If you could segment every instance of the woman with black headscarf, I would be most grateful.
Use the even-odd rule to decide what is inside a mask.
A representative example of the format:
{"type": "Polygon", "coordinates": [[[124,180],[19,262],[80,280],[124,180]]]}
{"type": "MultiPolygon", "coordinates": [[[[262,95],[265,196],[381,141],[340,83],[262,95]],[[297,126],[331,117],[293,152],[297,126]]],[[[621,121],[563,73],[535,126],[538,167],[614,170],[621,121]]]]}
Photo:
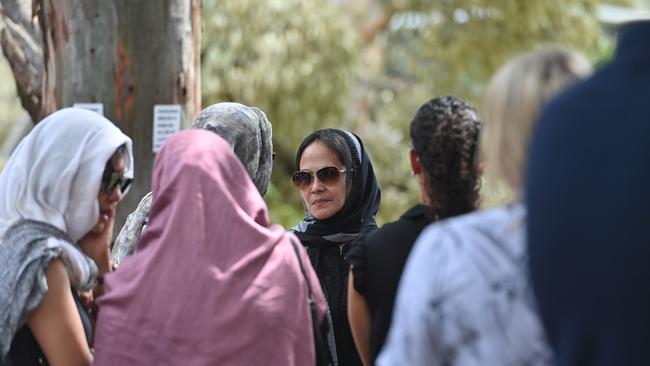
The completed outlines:
{"type": "Polygon", "coordinates": [[[359,137],[347,131],[335,129],[325,129],[314,132],[305,138],[297,151],[296,164],[299,169],[292,177],[293,182],[300,191],[306,212],[306,218],[292,229],[306,248],[312,264],[319,278],[329,306],[335,345],[330,341],[330,350],[336,349],[334,363],[345,366],[362,364],[354,344],[347,317],[347,280],[349,267],[344,258],[350,248],[352,243],[371,231],[376,230],[375,216],[379,208],[381,195],[379,186],[370,160],[359,137]]]}

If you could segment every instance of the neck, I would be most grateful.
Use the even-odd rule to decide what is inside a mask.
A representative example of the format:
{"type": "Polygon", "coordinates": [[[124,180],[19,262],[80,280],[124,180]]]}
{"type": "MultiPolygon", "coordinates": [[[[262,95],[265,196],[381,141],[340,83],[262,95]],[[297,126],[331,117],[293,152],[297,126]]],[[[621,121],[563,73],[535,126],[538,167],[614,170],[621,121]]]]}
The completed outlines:
{"type": "Polygon", "coordinates": [[[418,174],[418,178],[420,197],[420,202],[426,206],[430,206],[431,202],[430,197],[429,199],[428,193],[423,179],[420,174],[419,176],[418,174]]]}

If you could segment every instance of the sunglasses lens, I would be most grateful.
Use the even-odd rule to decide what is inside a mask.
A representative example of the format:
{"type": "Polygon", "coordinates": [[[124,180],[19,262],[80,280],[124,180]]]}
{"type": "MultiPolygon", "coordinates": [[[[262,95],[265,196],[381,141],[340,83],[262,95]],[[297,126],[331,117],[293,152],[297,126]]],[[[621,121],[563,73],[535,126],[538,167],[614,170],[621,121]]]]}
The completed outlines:
{"type": "MultiPolygon", "coordinates": [[[[337,183],[341,175],[339,169],[333,166],[320,168],[315,174],[320,182],[327,185],[333,185],[337,183]]],[[[295,186],[302,190],[309,188],[312,184],[314,178],[313,173],[306,171],[300,171],[292,174],[292,180],[295,186]]]]}
{"type": "Polygon", "coordinates": [[[293,174],[292,177],[293,184],[300,189],[304,189],[310,185],[311,185],[312,181],[312,176],[308,172],[300,171],[293,174]]]}
{"type": "Polygon", "coordinates": [[[107,193],[109,193],[113,191],[119,183],[120,180],[118,175],[116,173],[112,173],[109,178],[109,179],[102,182],[103,190],[107,193]]]}
{"type": "Polygon", "coordinates": [[[117,173],[113,173],[107,181],[102,181],[102,190],[106,193],[112,193],[115,189],[119,187],[121,193],[125,193],[128,188],[132,182],[132,179],[123,177],[117,173]]]}
{"type": "Polygon", "coordinates": [[[126,193],[126,192],[130,186],[133,180],[134,179],[127,178],[123,178],[121,182],[120,190],[122,194],[126,193]]]}
{"type": "Polygon", "coordinates": [[[329,185],[334,184],[338,181],[340,174],[339,170],[335,167],[326,167],[318,170],[316,174],[319,180],[325,184],[329,185]]]}

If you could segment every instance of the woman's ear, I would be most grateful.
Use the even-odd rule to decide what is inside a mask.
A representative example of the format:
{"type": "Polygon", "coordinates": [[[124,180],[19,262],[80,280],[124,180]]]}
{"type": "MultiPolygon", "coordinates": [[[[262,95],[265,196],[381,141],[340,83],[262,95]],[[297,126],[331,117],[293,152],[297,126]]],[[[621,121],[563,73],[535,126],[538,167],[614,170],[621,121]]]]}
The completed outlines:
{"type": "Polygon", "coordinates": [[[412,171],[412,175],[418,175],[420,174],[422,170],[422,166],[418,156],[417,156],[416,152],[412,149],[411,148],[409,155],[410,155],[410,159],[412,171]]]}
{"type": "Polygon", "coordinates": [[[479,176],[482,176],[485,172],[486,168],[486,164],[485,161],[480,161],[476,166],[476,170],[479,176]]]}

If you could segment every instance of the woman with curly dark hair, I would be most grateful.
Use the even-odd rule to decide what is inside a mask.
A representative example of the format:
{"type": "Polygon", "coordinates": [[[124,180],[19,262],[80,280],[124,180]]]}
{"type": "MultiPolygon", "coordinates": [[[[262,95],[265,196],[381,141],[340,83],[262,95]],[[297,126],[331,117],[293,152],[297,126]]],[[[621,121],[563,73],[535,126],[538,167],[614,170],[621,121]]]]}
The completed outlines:
{"type": "Polygon", "coordinates": [[[476,157],[478,136],[482,124],[475,109],[469,104],[457,98],[446,96],[432,99],[420,108],[411,122],[411,144],[410,157],[413,174],[417,177],[420,189],[421,203],[410,208],[398,221],[387,224],[354,247],[347,258],[352,267],[349,279],[349,293],[348,312],[355,343],[365,365],[373,364],[383,344],[390,325],[394,300],[403,267],[413,244],[425,226],[433,221],[473,211],[478,205],[480,183],[476,157]]]}
{"type": "Polygon", "coordinates": [[[547,366],[556,364],[537,314],[527,272],[528,256],[526,238],[527,209],[522,202],[522,175],[529,137],[541,109],[550,99],[589,73],[590,65],[584,56],[572,50],[555,46],[519,54],[499,69],[487,88],[484,113],[486,124],[482,142],[490,178],[503,180],[513,189],[514,197],[507,205],[463,215],[439,222],[424,229],[413,246],[401,278],[389,334],[377,359],[377,365],[442,365],[457,366],[480,365],[514,365],[547,366]]]}

